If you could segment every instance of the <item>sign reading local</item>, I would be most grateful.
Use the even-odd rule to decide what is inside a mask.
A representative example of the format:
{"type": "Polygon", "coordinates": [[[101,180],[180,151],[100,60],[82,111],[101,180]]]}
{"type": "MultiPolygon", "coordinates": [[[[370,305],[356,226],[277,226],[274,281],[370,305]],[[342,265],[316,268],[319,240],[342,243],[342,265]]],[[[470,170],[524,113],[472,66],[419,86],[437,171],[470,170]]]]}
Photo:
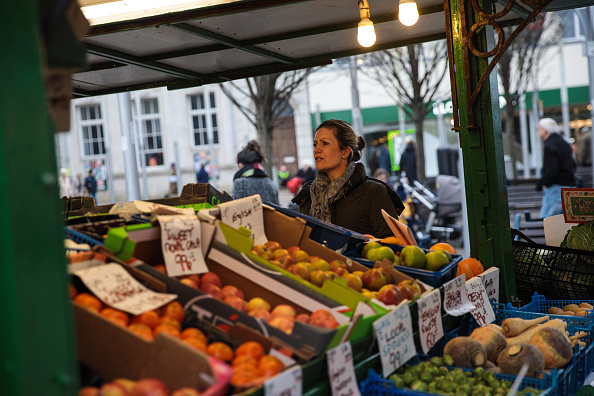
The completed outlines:
{"type": "Polygon", "coordinates": [[[202,249],[201,226],[200,221],[194,216],[157,216],[161,230],[161,240],[162,250],[168,275],[171,276],[180,276],[192,274],[209,272],[205,262],[202,249]]]}
{"type": "Polygon", "coordinates": [[[473,305],[469,301],[467,297],[465,275],[461,273],[461,275],[444,284],[444,308],[447,313],[453,316],[459,316],[469,312],[473,309],[473,305]]]}
{"type": "Polygon", "coordinates": [[[381,317],[372,324],[374,328],[378,342],[382,366],[383,376],[386,377],[392,373],[416,354],[416,350],[413,337],[411,316],[409,307],[405,299],[397,308],[381,317]]]}
{"type": "Polygon", "coordinates": [[[264,225],[262,201],[260,195],[255,195],[227,202],[219,205],[221,216],[221,220],[226,224],[236,229],[243,227],[252,231],[250,236],[253,240],[255,245],[267,243],[267,239],[265,234],[264,225]]]}
{"type": "Polygon", "coordinates": [[[477,277],[473,277],[472,279],[466,282],[467,294],[468,300],[475,306],[470,312],[481,327],[487,325],[495,320],[495,314],[491,305],[481,278],[477,277]]]}
{"type": "Polygon", "coordinates": [[[359,389],[354,371],[352,350],[350,342],[345,342],[327,351],[327,357],[328,375],[330,379],[332,394],[334,396],[356,396],[360,395],[359,389]]]}
{"type": "Polygon", "coordinates": [[[429,294],[418,299],[417,303],[418,311],[418,315],[419,335],[423,352],[426,353],[435,345],[438,340],[442,338],[444,334],[441,313],[441,295],[439,289],[435,289],[429,294]]]}
{"type": "Polygon", "coordinates": [[[93,294],[107,305],[134,315],[138,315],[150,310],[156,309],[176,299],[177,295],[172,294],[158,293],[148,289],[137,281],[119,264],[112,263],[84,269],[74,273],[76,274],[93,294]]]}

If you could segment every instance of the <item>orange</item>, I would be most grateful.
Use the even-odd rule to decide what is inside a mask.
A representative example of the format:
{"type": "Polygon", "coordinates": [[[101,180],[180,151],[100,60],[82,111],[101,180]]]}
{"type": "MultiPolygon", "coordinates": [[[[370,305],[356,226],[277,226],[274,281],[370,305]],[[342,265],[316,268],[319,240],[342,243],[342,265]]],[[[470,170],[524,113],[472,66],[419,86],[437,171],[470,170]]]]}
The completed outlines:
{"type": "Polygon", "coordinates": [[[104,317],[109,320],[111,320],[117,323],[124,323],[124,327],[127,327],[129,322],[129,318],[128,314],[122,311],[109,307],[105,307],[100,311],[100,315],[104,317]]]}
{"type": "Polygon", "coordinates": [[[207,348],[207,346],[206,342],[198,338],[195,338],[191,337],[189,338],[183,339],[184,342],[189,345],[196,349],[206,352],[207,348]]]}
{"type": "Polygon", "coordinates": [[[179,331],[177,332],[181,332],[181,325],[179,322],[172,318],[168,316],[162,316],[159,320],[159,324],[161,325],[166,324],[171,326],[177,329],[179,331]]]}
{"type": "Polygon", "coordinates": [[[78,292],[76,288],[71,284],[68,285],[69,293],[69,295],[70,299],[74,299],[76,296],[78,292]]]}
{"type": "Polygon", "coordinates": [[[284,364],[277,358],[271,355],[266,355],[261,358],[258,366],[258,370],[261,376],[270,377],[275,375],[281,372],[284,368],[284,364]]]}
{"type": "Polygon", "coordinates": [[[172,301],[163,308],[163,316],[168,316],[174,319],[180,323],[180,324],[183,322],[185,315],[184,309],[180,303],[176,301],[172,301]]]}
{"type": "Polygon", "coordinates": [[[258,376],[258,370],[257,365],[252,364],[248,363],[244,363],[244,364],[235,365],[233,366],[233,370],[234,374],[238,374],[251,375],[249,376],[254,377],[258,376]]]}
{"type": "Polygon", "coordinates": [[[470,266],[467,262],[463,261],[462,261],[458,263],[456,277],[461,275],[463,272],[465,275],[467,280],[471,279],[474,276],[472,270],[470,266]]]}
{"type": "Polygon", "coordinates": [[[216,341],[210,344],[209,344],[206,351],[208,355],[212,356],[218,359],[223,361],[230,362],[233,360],[234,355],[233,351],[230,346],[222,342],[216,341]]]}
{"type": "Polygon", "coordinates": [[[468,258],[461,261],[462,262],[466,262],[471,269],[474,277],[484,272],[484,268],[480,261],[474,258],[468,258]]]}
{"type": "Polygon", "coordinates": [[[258,360],[264,355],[265,351],[263,347],[260,343],[253,341],[247,341],[242,344],[237,348],[235,352],[236,356],[246,355],[252,357],[257,360],[258,360]]]}
{"type": "Polygon", "coordinates": [[[434,250],[443,249],[447,251],[451,254],[456,254],[456,251],[454,247],[447,243],[440,242],[442,243],[437,243],[430,247],[430,250],[434,250]]]}
{"type": "Polygon", "coordinates": [[[394,244],[404,246],[408,245],[398,237],[391,236],[383,239],[379,242],[386,244],[394,244]]]}
{"type": "Polygon", "coordinates": [[[128,326],[128,330],[129,330],[133,333],[143,338],[148,341],[153,341],[154,339],[153,332],[152,334],[152,329],[148,326],[144,324],[140,323],[133,323],[128,326]]]}
{"type": "Polygon", "coordinates": [[[160,324],[160,325],[156,327],[153,331],[153,335],[156,337],[159,333],[163,332],[167,333],[176,338],[180,338],[180,333],[178,329],[168,324],[160,324]]]}
{"type": "Polygon", "coordinates": [[[196,338],[205,342],[206,343],[208,343],[206,335],[200,330],[196,328],[190,327],[183,330],[180,335],[183,340],[187,338],[196,338]]]}
{"type": "Polygon", "coordinates": [[[236,357],[233,360],[231,364],[233,367],[243,365],[252,365],[257,368],[258,364],[258,360],[252,357],[253,356],[243,355],[237,355],[236,353],[236,357]]]}
{"type": "Polygon", "coordinates": [[[95,311],[98,313],[103,307],[103,303],[96,297],[88,293],[84,292],[79,294],[74,298],[73,302],[87,309],[95,311]]]}
{"type": "Polygon", "coordinates": [[[160,320],[158,315],[156,311],[151,310],[138,315],[131,317],[131,323],[141,323],[146,325],[152,329],[156,328],[160,324],[160,320]]]}

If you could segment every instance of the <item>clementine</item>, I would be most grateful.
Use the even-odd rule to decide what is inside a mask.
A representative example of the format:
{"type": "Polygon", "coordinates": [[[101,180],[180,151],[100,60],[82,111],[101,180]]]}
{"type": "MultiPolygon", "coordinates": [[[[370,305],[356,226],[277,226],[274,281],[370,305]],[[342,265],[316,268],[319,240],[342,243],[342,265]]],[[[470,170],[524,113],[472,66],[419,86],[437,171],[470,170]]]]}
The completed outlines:
{"type": "Polygon", "coordinates": [[[208,355],[215,357],[222,361],[231,362],[233,359],[234,355],[233,351],[230,346],[222,342],[216,341],[209,344],[206,351],[208,355]]]}
{"type": "Polygon", "coordinates": [[[172,318],[168,316],[163,316],[159,319],[159,323],[160,325],[165,324],[169,325],[177,329],[179,331],[177,332],[181,332],[181,325],[179,322],[172,318]]]}
{"type": "Polygon", "coordinates": [[[284,365],[279,359],[274,356],[270,355],[266,355],[261,358],[258,366],[258,370],[261,376],[270,377],[275,375],[279,373],[284,369],[284,365]]]}
{"type": "Polygon", "coordinates": [[[69,295],[70,299],[74,299],[76,296],[78,292],[76,288],[71,284],[69,284],[69,295]]]}
{"type": "Polygon", "coordinates": [[[467,262],[462,261],[458,263],[456,277],[461,275],[463,272],[465,275],[467,281],[473,277],[473,273],[471,268],[467,262]]]}
{"type": "Polygon", "coordinates": [[[96,297],[88,293],[84,292],[79,294],[74,298],[73,302],[85,308],[98,312],[103,308],[103,303],[96,297]]]}
{"type": "Polygon", "coordinates": [[[484,268],[480,261],[474,258],[468,258],[461,261],[462,262],[466,262],[471,269],[474,277],[484,272],[484,268]]]}
{"type": "Polygon", "coordinates": [[[184,321],[185,313],[183,307],[178,301],[172,301],[164,307],[163,312],[163,316],[168,316],[174,319],[180,323],[180,324],[184,321]]]}
{"type": "Polygon", "coordinates": [[[182,339],[191,338],[196,338],[200,340],[202,340],[206,343],[208,343],[206,335],[200,330],[196,328],[190,327],[188,327],[182,331],[180,335],[182,339]]]}
{"type": "Polygon", "coordinates": [[[129,322],[129,315],[122,311],[109,307],[105,307],[100,311],[100,315],[107,319],[119,324],[119,323],[123,323],[126,328],[129,322]]]}
{"type": "Polygon", "coordinates": [[[160,324],[160,320],[159,316],[156,311],[152,310],[136,315],[131,318],[131,323],[141,323],[146,325],[152,329],[156,328],[160,324]]]}
{"type": "Polygon", "coordinates": [[[192,337],[188,338],[182,340],[189,345],[196,349],[206,352],[207,348],[207,343],[201,339],[192,337]]]}
{"type": "Polygon", "coordinates": [[[244,365],[252,365],[257,369],[258,364],[258,360],[248,355],[237,355],[236,353],[236,356],[231,363],[232,367],[244,365]]]}
{"type": "Polygon", "coordinates": [[[246,355],[252,357],[257,360],[258,360],[264,355],[265,351],[263,347],[260,343],[253,341],[247,341],[242,344],[237,348],[235,352],[236,356],[246,355]]]}
{"type": "Polygon", "coordinates": [[[454,247],[448,243],[440,242],[441,243],[437,243],[430,247],[430,250],[434,250],[443,249],[447,251],[451,254],[456,254],[456,251],[454,247]]]}
{"type": "Polygon", "coordinates": [[[178,329],[174,327],[169,324],[161,324],[153,330],[153,334],[155,338],[159,333],[163,332],[167,333],[176,338],[180,338],[180,333],[178,329]]]}
{"type": "Polygon", "coordinates": [[[148,341],[153,341],[154,339],[153,332],[152,334],[152,329],[148,326],[144,324],[140,323],[133,323],[128,326],[128,330],[129,330],[133,333],[143,338],[148,341]]]}

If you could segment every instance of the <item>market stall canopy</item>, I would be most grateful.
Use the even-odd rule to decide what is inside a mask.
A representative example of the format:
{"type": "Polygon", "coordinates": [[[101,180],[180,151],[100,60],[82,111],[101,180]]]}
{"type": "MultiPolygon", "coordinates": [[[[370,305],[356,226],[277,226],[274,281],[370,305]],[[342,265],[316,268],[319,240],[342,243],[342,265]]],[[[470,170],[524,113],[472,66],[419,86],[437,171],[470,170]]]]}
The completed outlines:
{"type": "MultiPolygon", "coordinates": [[[[134,9],[134,0],[78,0],[80,5],[91,25],[90,31],[83,39],[89,66],[86,70],[73,75],[74,97],[92,96],[164,86],[170,89],[177,89],[327,64],[338,58],[445,38],[444,0],[417,0],[420,18],[414,26],[406,27],[397,20],[398,0],[369,0],[370,19],[374,23],[377,41],[371,48],[362,48],[357,41],[357,26],[360,20],[358,0],[203,0],[199,1],[175,0],[166,1],[167,6],[152,6],[157,0],[141,0],[141,8],[134,9]],[[124,7],[114,12],[100,9],[113,5],[124,7]]],[[[530,13],[536,6],[528,6],[516,0],[512,10],[497,22],[504,24],[516,23],[530,13]]],[[[594,0],[553,0],[546,9],[551,11],[578,7],[594,4],[594,0]]],[[[503,0],[496,4],[496,11],[503,9],[507,1],[503,0]]]]}

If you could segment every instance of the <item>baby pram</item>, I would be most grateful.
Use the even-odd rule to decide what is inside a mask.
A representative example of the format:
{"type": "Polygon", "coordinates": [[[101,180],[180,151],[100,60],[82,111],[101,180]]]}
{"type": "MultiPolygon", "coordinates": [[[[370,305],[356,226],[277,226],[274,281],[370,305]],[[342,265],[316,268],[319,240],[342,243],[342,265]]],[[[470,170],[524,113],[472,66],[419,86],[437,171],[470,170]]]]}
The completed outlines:
{"type": "Polygon", "coordinates": [[[401,183],[405,190],[413,199],[415,209],[413,230],[420,236],[429,234],[432,240],[443,241],[457,239],[461,237],[462,233],[462,227],[456,223],[461,213],[462,188],[460,179],[454,176],[446,175],[438,175],[436,179],[436,184],[437,192],[435,193],[425,186],[417,181],[415,181],[413,187],[406,183],[401,183]]]}

